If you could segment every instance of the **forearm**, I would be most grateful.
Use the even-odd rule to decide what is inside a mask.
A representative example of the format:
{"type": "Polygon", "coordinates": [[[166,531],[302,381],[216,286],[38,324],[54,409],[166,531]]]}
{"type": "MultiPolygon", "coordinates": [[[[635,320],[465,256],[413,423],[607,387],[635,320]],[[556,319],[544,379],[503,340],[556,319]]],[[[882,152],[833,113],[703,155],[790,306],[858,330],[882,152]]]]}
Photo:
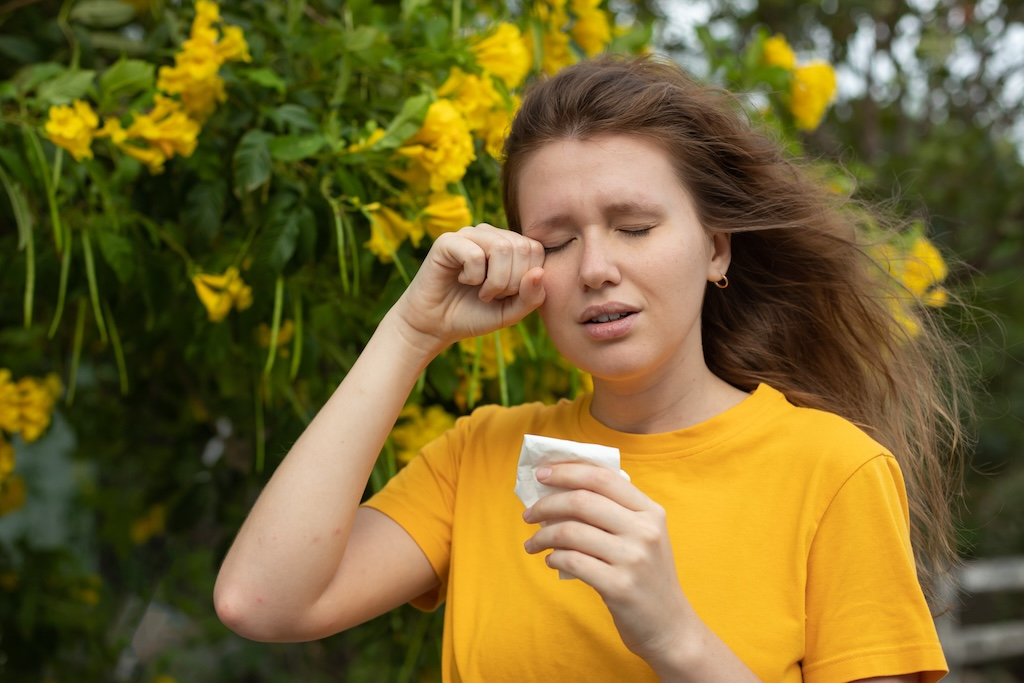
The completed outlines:
{"type": "Polygon", "coordinates": [[[309,612],[332,579],[344,553],[358,506],[376,459],[415,381],[439,348],[419,345],[404,332],[389,312],[338,389],[292,447],[261,494],[237,536],[221,568],[213,597],[225,621],[257,620],[284,624],[309,612]]]}
{"type": "Polygon", "coordinates": [[[714,632],[696,616],[696,624],[689,627],[688,637],[677,647],[667,649],[664,659],[649,662],[662,683],[759,683],[759,679],[714,632]]]}

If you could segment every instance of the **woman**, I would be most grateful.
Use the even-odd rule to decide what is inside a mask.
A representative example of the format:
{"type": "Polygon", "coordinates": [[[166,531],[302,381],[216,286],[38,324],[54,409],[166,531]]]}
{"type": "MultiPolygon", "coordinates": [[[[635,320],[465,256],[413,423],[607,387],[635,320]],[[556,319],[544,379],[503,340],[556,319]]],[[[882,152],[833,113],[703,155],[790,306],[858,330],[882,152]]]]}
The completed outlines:
{"type": "Polygon", "coordinates": [[[851,214],[739,116],[725,95],[695,83],[673,64],[641,58],[602,60],[573,66],[528,91],[506,143],[505,202],[510,231],[482,225],[438,238],[412,284],[383,320],[350,373],[278,468],[237,537],[218,576],[214,602],[224,623],[246,637],[271,641],[312,640],[346,629],[408,601],[428,609],[446,599],[444,665],[445,680],[934,681],[946,670],[918,575],[926,580],[952,556],[942,436],[958,434],[955,402],[940,399],[940,371],[957,369],[953,355],[924,319],[914,336],[901,327],[859,240],[851,214]],[[429,446],[365,506],[358,506],[371,468],[414,383],[429,362],[450,343],[513,324],[537,308],[558,350],[594,378],[594,393],[556,406],[482,407],[429,446]],[[522,435],[529,433],[616,446],[631,482],[599,466],[567,463],[537,471],[539,481],[563,489],[523,511],[512,492],[522,435]],[[556,569],[580,579],[560,582],[556,569]]]}

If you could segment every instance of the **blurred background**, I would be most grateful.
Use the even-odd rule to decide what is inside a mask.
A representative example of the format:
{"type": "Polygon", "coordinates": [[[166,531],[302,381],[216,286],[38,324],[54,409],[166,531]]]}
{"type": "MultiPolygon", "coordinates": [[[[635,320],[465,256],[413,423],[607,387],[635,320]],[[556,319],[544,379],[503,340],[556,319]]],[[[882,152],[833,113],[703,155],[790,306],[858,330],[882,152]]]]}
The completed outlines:
{"type": "MultiPolygon", "coordinates": [[[[810,156],[836,192],[882,205],[906,227],[891,239],[889,266],[905,285],[893,295],[911,334],[920,316],[935,316],[957,331],[976,376],[977,440],[958,510],[966,569],[958,608],[939,622],[958,681],[1024,681],[1024,278],[1024,4],[1008,0],[814,0],[798,4],[776,0],[303,1],[0,0],[0,677],[5,681],[438,681],[441,616],[403,608],[354,630],[313,644],[271,645],[247,642],[224,629],[211,609],[216,568],[255,497],[288,448],[343,376],[438,234],[474,222],[504,224],[497,185],[502,137],[525,83],[602,51],[666,53],[698,75],[739,92],[749,117],[795,153],[810,156]]],[[[478,404],[558,399],[587,389],[589,380],[557,355],[536,318],[510,329],[453,346],[424,373],[380,458],[366,493],[376,490],[425,443],[478,404]]]]}

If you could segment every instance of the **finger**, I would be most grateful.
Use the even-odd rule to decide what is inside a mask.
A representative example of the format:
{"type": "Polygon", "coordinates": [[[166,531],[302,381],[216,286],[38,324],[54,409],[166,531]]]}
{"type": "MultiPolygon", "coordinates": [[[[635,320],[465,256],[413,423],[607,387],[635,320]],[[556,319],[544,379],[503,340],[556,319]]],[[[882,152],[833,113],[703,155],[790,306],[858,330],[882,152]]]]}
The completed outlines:
{"type": "Polygon", "coordinates": [[[454,233],[443,233],[435,242],[434,247],[437,251],[438,261],[445,267],[459,270],[458,281],[463,284],[470,285],[479,285],[484,281],[486,274],[486,252],[482,246],[467,236],[464,229],[454,233]]]}
{"type": "Polygon", "coordinates": [[[525,549],[529,554],[536,554],[545,550],[574,550],[591,556],[613,565],[623,553],[622,545],[614,535],[588,524],[569,520],[543,526],[523,544],[525,549]]]}
{"type": "Polygon", "coordinates": [[[615,502],[629,510],[640,511],[653,509],[655,503],[636,487],[617,472],[607,468],[585,463],[560,463],[537,471],[537,480],[546,485],[566,489],[584,489],[598,493],[615,502]]]}
{"type": "Polygon", "coordinates": [[[499,297],[517,294],[518,290],[519,278],[512,279],[515,250],[515,246],[512,239],[505,235],[498,235],[490,234],[484,247],[487,254],[487,270],[486,277],[479,291],[479,296],[482,301],[490,301],[499,297]]]}
{"type": "Polygon", "coordinates": [[[584,489],[575,489],[551,494],[540,499],[524,513],[524,519],[530,523],[554,525],[559,520],[577,520],[605,532],[615,534],[627,532],[630,522],[629,517],[634,513],[614,501],[598,493],[584,489]]]}
{"type": "Polygon", "coordinates": [[[543,304],[546,296],[542,281],[544,272],[542,268],[533,268],[524,275],[519,284],[519,291],[518,296],[514,296],[503,299],[504,307],[503,311],[502,326],[512,325],[518,322],[531,312],[543,304]]]}
{"type": "Polygon", "coordinates": [[[555,549],[544,558],[548,567],[583,581],[601,593],[603,588],[613,581],[615,569],[610,565],[592,556],[574,550],[562,549],[555,549]]]}
{"type": "Polygon", "coordinates": [[[494,298],[502,298],[519,294],[523,287],[523,279],[530,270],[538,267],[542,267],[544,259],[544,249],[541,243],[516,233],[504,232],[509,236],[512,247],[511,264],[509,279],[509,288],[507,292],[498,295],[494,298]]]}

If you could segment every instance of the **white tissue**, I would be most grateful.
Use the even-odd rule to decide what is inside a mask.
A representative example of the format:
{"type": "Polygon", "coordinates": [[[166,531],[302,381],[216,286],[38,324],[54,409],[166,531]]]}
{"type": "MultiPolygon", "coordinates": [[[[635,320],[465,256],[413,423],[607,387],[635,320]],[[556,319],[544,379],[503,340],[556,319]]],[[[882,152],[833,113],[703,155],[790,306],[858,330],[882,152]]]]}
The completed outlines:
{"type": "MultiPolygon", "coordinates": [[[[539,482],[536,477],[536,471],[543,467],[566,462],[581,462],[593,464],[617,471],[629,482],[629,475],[620,468],[620,454],[617,448],[600,445],[527,434],[524,437],[518,464],[515,493],[526,507],[530,507],[541,498],[564,489],[545,485],[539,482]]],[[[571,579],[575,577],[560,571],[558,576],[563,579],[571,579]]]]}

